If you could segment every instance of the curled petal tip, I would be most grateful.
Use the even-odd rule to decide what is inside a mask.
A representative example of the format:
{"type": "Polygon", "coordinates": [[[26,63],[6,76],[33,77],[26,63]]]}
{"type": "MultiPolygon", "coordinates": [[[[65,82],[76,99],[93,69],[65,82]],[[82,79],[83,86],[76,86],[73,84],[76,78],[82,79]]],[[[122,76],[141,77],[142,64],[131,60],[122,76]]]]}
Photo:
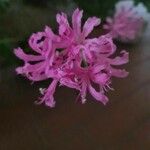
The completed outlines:
{"type": "Polygon", "coordinates": [[[51,102],[50,101],[46,101],[45,104],[47,106],[51,108],[54,108],[56,103],[55,101],[51,102]]]}
{"type": "Polygon", "coordinates": [[[17,69],[16,67],[16,73],[18,74],[22,74],[23,72],[23,68],[22,67],[18,67],[17,69]]]}
{"type": "Polygon", "coordinates": [[[101,101],[103,104],[104,105],[106,106],[109,101],[107,97],[106,96],[105,100],[101,101]]]}
{"type": "Polygon", "coordinates": [[[17,49],[16,47],[13,51],[16,56],[18,56],[18,53],[22,50],[19,46],[17,49]]]}

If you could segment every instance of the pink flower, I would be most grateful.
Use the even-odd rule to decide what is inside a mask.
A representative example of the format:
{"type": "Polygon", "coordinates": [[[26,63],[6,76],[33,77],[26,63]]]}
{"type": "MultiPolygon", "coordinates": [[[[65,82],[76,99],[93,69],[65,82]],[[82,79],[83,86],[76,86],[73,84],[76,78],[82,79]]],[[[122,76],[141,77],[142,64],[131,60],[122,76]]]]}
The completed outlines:
{"type": "Polygon", "coordinates": [[[113,89],[110,87],[111,81],[112,76],[116,77],[123,78],[127,76],[129,74],[125,70],[117,69],[112,66],[116,66],[121,65],[128,63],[128,53],[124,51],[121,51],[120,56],[114,58],[110,58],[115,52],[116,51],[116,47],[113,43],[112,39],[104,36],[102,36],[94,40],[90,44],[88,48],[89,51],[93,52],[93,62],[89,61],[84,57],[76,59],[76,61],[72,61],[72,64],[68,70],[68,71],[60,80],[61,85],[63,85],[79,90],[82,102],[83,104],[86,100],[86,95],[87,91],[97,100],[105,104],[108,102],[108,98],[105,95],[105,91],[106,93],[109,89],[113,89]],[[99,91],[96,91],[94,87],[91,85],[96,84],[97,84],[99,88],[99,91]]]}
{"type": "Polygon", "coordinates": [[[113,38],[123,42],[132,42],[137,40],[141,35],[145,26],[148,22],[150,18],[150,14],[149,14],[147,9],[144,5],[143,3],[139,3],[136,7],[134,4],[134,1],[130,0],[124,0],[119,2],[118,2],[115,7],[115,13],[113,17],[112,18],[108,17],[107,16],[106,22],[108,22],[104,25],[104,29],[105,29],[111,32],[109,33],[113,38]]]}
{"type": "Polygon", "coordinates": [[[66,86],[78,90],[81,98],[81,102],[85,104],[87,92],[89,92],[96,100],[101,102],[105,104],[109,101],[105,94],[109,89],[113,89],[110,86],[112,77],[125,77],[129,74],[125,70],[117,69],[112,66],[120,65],[124,64],[128,62],[128,53],[124,51],[121,52],[121,56],[113,57],[116,51],[116,47],[113,42],[111,37],[103,36],[96,38],[88,38],[88,36],[92,31],[94,27],[100,25],[100,19],[93,17],[88,19],[81,28],[81,20],[83,12],[78,9],[76,9],[73,14],[72,19],[72,26],[68,23],[67,15],[63,13],[55,15],[59,26],[59,31],[58,35],[54,34],[50,28],[47,26],[43,32],[34,33],[29,40],[29,44],[33,51],[34,51],[38,54],[36,55],[25,54],[21,48],[15,49],[15,55],[24,61],[24,66],[20,67],[16,69],[17,73],[25,76],[32,81],[40,81],[45,80],[52,79],[50,86],[46,89],[40,88],[40,92],[42,95],[36,103],[38,104],[45,103],[46,106],[53,107],[55,106],[54,94],[58,83],[62,86],[66,86]]]}

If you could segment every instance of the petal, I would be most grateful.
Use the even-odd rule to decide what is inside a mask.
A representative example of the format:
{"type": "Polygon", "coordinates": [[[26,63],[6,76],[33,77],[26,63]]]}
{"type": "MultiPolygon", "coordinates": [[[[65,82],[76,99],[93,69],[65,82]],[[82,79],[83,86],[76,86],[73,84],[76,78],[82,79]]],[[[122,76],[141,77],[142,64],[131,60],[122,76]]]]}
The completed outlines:
{"type": "Polygon", "coordinates": [[[24,74],[23,69],[23,67],[17,67],[16,70],[17,74],[24,74]]]}
{"type": "Polygon", "coordinates": [[[87,37],[92,31],[94,28],[95,27],[99,25],[101,21],[100,20],[100,19],[96,17],[92,17],[88,19],[85,23],[83,27],[83,32],[82,33],[83,37],[87,37]]]}
{"type": "Polygon", "coordinates": [[[59,42],[60,42],[60,37],[54,34],[51,28],[47,26],[46,25],[45,30],[46,36],[54,41],[59,42]]]}
{"type": "Polygon", "coordinates": [[[74,32],[74,34],[77,34],[79,36],[81,33],[81,21],[83,14],[83,10],[81,10],[81,11],[77,8],[74,12],[72,16],[72,24],[74,32]]]}
{"type": "Polygon", "coordinates": [[[28,42],[30,47],[35,51],[43,56],[44,54],[44,56],[48,55],[52,48],[53,48],[53,43],[51,42],[60,42],[60,40],[59,36],[56,36],[48,26],[46,26],[44,32],[38,32],[31,35],[28,42]]]}
{"type": "Polygon", "coordinates": [[[97,92],[90,84],[89,87],[88,86],[90,94],[98,101],[102,102],[105,106],[108,101],[108,98],[100,91],[101,92],[97,92]]]}
{"type": "Polygon", "coordinates": [[[96,74],[93,79],[93,82],[104,85],[107,83],[110,78],[109,75],[108,75],[105,73],[100,73],[102,74],[98,73],[100,74],[96,74]]]}
{"type": "Polygon", "coordinates": [[[119,53],[123,56],[119,56],[113,59],[109,59],[110,64],[113,65],[122,65],[128,63],[129,59],[129,53],[125,51],[121,51],[121,53],[119,53]]]}
{"type": "Polygon", "coordinates": [[[45,68],[46,68],[45,62],[39,62],[41,63],[37,63],[33,65],[28,63],[25,63],[24,68],[24,70],[29,71],[27,72],[37,71],[42,68],[42,69],[45,68]]]}
{"type": "Polygon", "coordinates": [[[110,17],[107,17],[106,20],[106,22],[111,24],[113,21],[114,20],[110,17]]]}
{"type": "Polygon", "coordinates": [[[31,35],[28,42],[30,47],[35,51],[36,51],[36,52],[41,54],[42,52],[43,51],[39,48],[42,46],[43,46],[43,42],[42,38],[45,37],[45,33],[43,32],[37,32],[39,33],[35,33],[31,35]]]}
{"type": "Polygon", "coordinates": [[[22,67],[18,67],[16,70],[18,74],[21,74],[26,76],[29,80],[36,81],[41,81],[47,79],[47,77],[45,73],[45,66],[46,68],[45,62],[42,62],[38,63],[34,65],[28,64],[30,63],[24,63],[26,64],[22,67]]]}
{"type": "Polygon", "coordinates": [[[108,30],[110,30],[110,26],[108,24],[104,24],[103,27],[103,29],[108,30]]]}
{"type": "Polygon", "coordinates": [[[123,78],[127,77],[129,73],[124,69],[117,69],[111,68],[110,71],[111,75],[116,77],[123,78]]]}
{"type": "Polygon", "coordinates": [[[43,46],[41,48],[42,52],[42,56],[43,54],[46,58],[50,57],[49,58],[53,55],[56,53],[55,52],[52,41],[50,39],[46,38],[43,43],[43,46]]]}
{"type": "Polygon", "coordinates": [[[101,70],[106,69],[106,65],[97,64],[93,66],[91,70],[92,74],[95,74],[100,72],[101,70]]]}
{"type": "Polygon", "coordinates": [[[72,81],[71,79],[67,78],[64,78],[60,79],[60,84],[63,85],[67,86],[67,87],[75,89],[80,90],[80,88],[78,84],[77,83],[72,81]]]}
{"type": "Polygon", "coordinates": [[[99,43],[98,44],[99,48],[99,52],[102,54],[106,54],[107,56],[107,57],[113,54],[116,50],[116,46],[113,42],[112,38],[110,37],[104,36],[100,36],[99,39],[99,43]]]}
{"type": "Polygon", "coordinates": [[[84,82],[83,80],[82,85],[81,92],[80,90],[82,104],[84,104],[86,102],[87,88],[87,84],[85,80],[84,82]]]}
{"type": "Polygon", "coordinates": [[[39,55],[40,56],[32,55],[25,54],[21,48],[16,48],[18,49],[14,49],[14,54],[20,59],[26,61],[24,62],[33,61],[39,61],[44,60],[44,57],[39,55]]]}
{"type": "Polygon", "coordinates": [[[59,34],[62,35],[66,32],[66,29],[67,31],[70,27],[69,28],[69,23],[67,17],[68,16],[64,13],[60,13],[62,14],[57,14],[56,17],[56,19],[59,25],[59,34]]]}
{"type": "Polygon", "coordinates": [[[121,1],[116,4],[115,8],[117,12],[121,12],[122,10],[129,11],[130,9],[134,7],[134,1],[130,0],[126,0],[128,1],[121,1]]]}
{"type": "Polygon", "coordinates": [[[146,6],[141,2],[137,5],[136,10],[137,14],[140,18],[141,16],[145,21],[149,22],[150,18],[150,14],[146,6]]]}
{"type": "Polygon", "coordinates": [[[53,80],[49,87],[47,88],[49,89],[47,89],[41,93],[44,94],[43,97],[40,98],[40,101],[37,101],[34,103],[38,104],[45,103],[45,105],[52,108],[53,107],[55,107],[55,101],[53,96],[56,89],[56,88],[58,81],[59,80],[53,80]]]}
{"type": "Polygon", "coordinates": [[[114,20],[112,18],[108,17],[106,18],[106,22],[103,26],[103,29],[110,30],[112,29],[112,25],[114,20]]]}

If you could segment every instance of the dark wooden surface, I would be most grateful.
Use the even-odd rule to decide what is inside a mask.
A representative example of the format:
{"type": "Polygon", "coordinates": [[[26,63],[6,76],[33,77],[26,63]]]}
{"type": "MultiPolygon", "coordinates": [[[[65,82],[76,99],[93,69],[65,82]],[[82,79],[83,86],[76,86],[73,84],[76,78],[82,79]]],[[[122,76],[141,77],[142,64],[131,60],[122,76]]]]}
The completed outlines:
{"type": "Polygon", "coordinates": [[[84,105],[74,102],[77,94],[74,90],[63,88],[58,88],[55,97],[57,104],[53,110],[43,106],[37,106],[33,104],[38,96],[38,88],[41,84],[30,85],[29,82],[21,77],[16,77],[13,68],[0,70],[0,150],[150,150],[150,39],[148,33],[144,40],[133,46],[125,46],[130,52],[130,63],[125,66],[130,73],[129,77],[125,79],[113,79],[113,86],[116,90],[108,94],[110,101],[106,107],[94,101],[92,97],[88,95],[88,102],[84,105]]]}

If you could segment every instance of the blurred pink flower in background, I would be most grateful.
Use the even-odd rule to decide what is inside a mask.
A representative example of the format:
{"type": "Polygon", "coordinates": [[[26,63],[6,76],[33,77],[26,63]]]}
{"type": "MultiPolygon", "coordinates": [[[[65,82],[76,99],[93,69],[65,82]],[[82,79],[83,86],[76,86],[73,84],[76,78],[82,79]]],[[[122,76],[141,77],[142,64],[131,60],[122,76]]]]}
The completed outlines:
{"type": "Polygon", "coordinates": [[[134,42],[138,40],[141,37],[144,30],[147,24],[149,23],[150,19],[150,15],[146,7],[143,3],[140,3],[137,5],[134,4],[134,1],[130,0],[122,0],[124,1],[119,1],[115,6],[115,12],[113,17],[107,17],[106,20],[106,24],[104,25],[104,29],[108,30],[110,35],[115,39],[116,39],[123,42],[134,42]]]}
{"type": "Polygon", "coordinates": [[[22,49],[20,48],[15,49],[14,52],[17,57],[24,61],[24,66],[19,67],[16,69],[17,73],[25,76],[32,81],[39,81],[52,79],[53,80],[48,88],[39,88],[42,95],[36,103],[38,104],[45,103],[46,106],[53,107],[55,106],[54,94],[56,89],[56,85],[65,86],[75,89],[79,91],[79,95],[83,104],[86,100],[87,91],[97,100],[105,104],[109,101],[106,95],[105,95],[108,90],[113,88],[111,86],[111,81],[112,77],[116,77],[123,78],[129,74],[123,69],[117,69],[115,66],[126,64],[128,61],[128,53],[124,50],[120,52],[120,56],[114,57],[116,51],[116,47],[111,38],[104,35],[99,37],[93,38],[89,38],[88,36],[96,26],[100,25],[100,19],[95,17],[89,17],[83,26],[81,22],[83,11],[76,8],[72,16],[72,26],[68,21],[67,15],[65,13],[57,14],[56,19],[59,25],[59,30],[57,35],[52,31],[50,27],[46,27],[44,31],[32,34],[29,40],[29,44],[33,51],[37,53],[37,55],[33,54],[32,55],[24,53],[22,49]]]}

